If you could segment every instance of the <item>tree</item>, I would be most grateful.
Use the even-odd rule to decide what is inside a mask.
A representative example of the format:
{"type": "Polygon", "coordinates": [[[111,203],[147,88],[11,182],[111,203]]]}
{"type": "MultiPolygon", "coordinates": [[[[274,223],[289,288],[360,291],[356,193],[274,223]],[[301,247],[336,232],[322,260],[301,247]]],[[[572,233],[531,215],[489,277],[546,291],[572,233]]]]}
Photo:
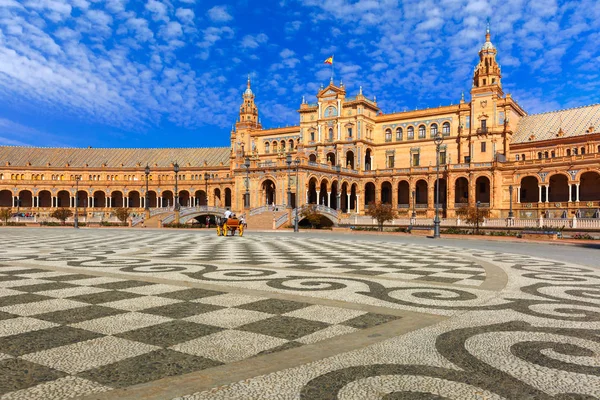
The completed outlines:
{"type": "Polygon", "coordinates": [[[379,231],[383,231],[383,224],[388,221],[392,221],[396,216],[396,212],[391,204],[387,204],[379,202],[370,202],[365,212],[367,216],[368,215],[377,220],[379,231]]]}
{"type": "Polygon", "coordinates": [[[322,216],[318,212],[315,205],[313,205],[315,204],[304,207],[300,213],[300,217],[303,218],[307,219],[313,229],[314,228],[320,224],[322,216]]]}
{"type": "Polygon", "coordinates": [[[485,208],[473,206],[466,206],[459,208],[456,212],[457,215],[464,219],[465,222],[470,225],[478,227],[490,216],[490,212],[489,208],[485,208]]]}
{"type": "Polygon", "coordinates": [[[127,220],[129,217],[130,210],[127,208],[120,207],[115,210],[115,213],[116,217],[120,220],[123,225],[125,225],[127,220]]]}
{"type": "Polygon", "coordinates": [[[62,225],[65,225],[65,220],[72,216],[73,216],[73,212],[70,209],[66,208],[57,208],[51,215],[51,217],[55,218],[61,221],[62,225]]]}
{"type": "Polygon", "coordinates": [[[12,212],[11,208],[0,208],[0,219],[3,221],[5,226],[8,225],[8,221],[12,216],[12,212]]]}

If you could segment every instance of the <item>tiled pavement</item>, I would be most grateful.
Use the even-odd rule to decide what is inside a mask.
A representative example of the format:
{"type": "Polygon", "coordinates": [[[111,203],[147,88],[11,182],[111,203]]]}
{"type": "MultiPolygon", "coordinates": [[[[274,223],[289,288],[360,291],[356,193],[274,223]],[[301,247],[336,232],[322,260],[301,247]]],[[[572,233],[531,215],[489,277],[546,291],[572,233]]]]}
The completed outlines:
{"type": "Polygon", "coordinates": [[[6,266],[0,266],[0,368],[3,378],[0,382],[0,393],[6,398],[32,399],[36,392],[47,394],[38,385],[45,384],[49,390],[63,381],[78,387],[80,392],[94,392],[129,386],[166,377],[205,369],[253,357],[314,343],[394,320],[399,317],[300,302],[147,282],[6,266]]]}

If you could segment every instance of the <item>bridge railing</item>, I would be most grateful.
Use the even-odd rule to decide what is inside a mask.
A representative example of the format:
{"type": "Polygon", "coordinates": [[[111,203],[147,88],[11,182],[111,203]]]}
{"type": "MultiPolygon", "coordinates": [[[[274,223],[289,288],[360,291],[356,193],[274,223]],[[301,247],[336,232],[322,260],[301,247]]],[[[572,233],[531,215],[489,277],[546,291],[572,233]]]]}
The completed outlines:
{"type": "Polygon", "coordinates": [[[154,216],[160,214],[168,212],[173,211],[173,206],[169,206],[171,207],[153,208],[150,211],[150,216],[154,216]]]}

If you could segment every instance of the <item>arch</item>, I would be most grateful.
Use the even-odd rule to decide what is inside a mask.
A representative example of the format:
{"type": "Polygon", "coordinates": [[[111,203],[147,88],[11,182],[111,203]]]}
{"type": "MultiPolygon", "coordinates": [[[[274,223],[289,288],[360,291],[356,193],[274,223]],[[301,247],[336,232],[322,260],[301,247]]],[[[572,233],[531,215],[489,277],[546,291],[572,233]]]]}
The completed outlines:
{"type": "Polygon", "coordinates": [[[161,193],[161,206],[164,207],[169,207],[174,205],[174,197],[173,192],[169,190],[166,190],[161,193]]]}
{"type": "Polygon", "coordinates": [[[531,176],[526,176],[521,179],[520,188],[520,202],[525,203],[535,202],[539,202],[539,196],[538,181],[537,177],[531,176]]]}
{"type": "Polygon", "coordinates": [[[158,207],[158,198],[157,193],[153,190],[149,190],[148,193],[148,208],[154,207],[154,208],[158,207]]]}
{"type": "Polygon", "coordinates": [[[566,149],[566,156],[571,156],[571,149],[566,149]]]}
{"type": "Polygon", "coordinates": [[[265,152],[266,154],[270,153],[270,144],[271,143],[267,142],[265,144],[265,152]]]}
{"type": "Polygon", "coordinates": [[[385,141],[387,142],[391,142],[392,140],[392,130],[390,128],[386,128],[388,129],[385,129],[385,141]]]}
{"type": "Polygon", "coordinates": [[[12,207],[13,205],[13,195],[11,191],[7,190],[1,190],[0,193],[0,207],[12,207]]]}
{"type": "Polygon", "coordinates": [[[479,176],[476,180],[476,188],[475,186],[476,192],[475,201],[488,204],[490,203],[491,191],[490,179],[486,176],[479,176]]]}
{"type": "Polygon", "coordinates": [[[315,153],[309,155],[309,162],[315,162],[317,161],[317,157],[315,153]]]}
{"type": "Polygon", "coordinates": [[[341,211],[347,213],[350,211],[349,203],[348,199],[349,189],[349,183],[345,181],[341,184],[341,211]]]}
{"type": "Polygon", "coordinates": [[[445,137],[446,136],[450,135],[450,123],[446,121],[442,125],[442,133],[445,137]]]}
{"type": "Polygon", "coordinates": [[[88,207],[88,192],[84,190],[79,190],[77,193],[76,197],[77,207],[81,207],[84,208],[88,207]]]}
{"type": "Polygon", "coordinates": [[[350,210],[356,210],[357,208],[357,199],[358,185],[354,182],[350,187],[350,210]]]}
{"type": "Polygon", "coordinates": [[[94,207],[99,208],[104,208],[107,206],[106,201],[106,195],[104,191],[97,191],[93,193],[94,207]]]}
{"type": "Polygon", "coordinates": [[[221,191],[219,188],[215,188],[213,192],[214,196],[214,206],[219,207],[221,207],[222,201],[221,195],[221,191]]]}
{"type": "Polygon", "coordinates": [[[286,150],[286,142],[285,140],[281,140],[280,145],[281,152],[285,152],[286,150]]]}
{"type": "Polygon", "coordinates": [[[436,123],[432,123],[430,126],[430,135],[431,137],[435,137],[437,135],[438,131],[438,125],[436,123]]]}
{"type": "Polygon", "coordinates": [[[445,178],[441,178],[438,180],[436,179],[434,183],[434,204],[439,204],[442,208],[446,208],[447,200],[447,182],[445,178]],[[438,184],[439,186],[439,200],[437,196],[438,192],[438,184]]]}
{"type": "Polygon", "coordinates": [[[580,201],[596,201],[600,200],[600,173],[593,171],[588,171],[581,174],[580,179],[580,201]]]}
{"type": "Polygon", "coordinates": [[[581,155],[585,155],[586,151],[585,152],[585,147],[581,147],[580,149],[580,153],[581,155]]]}
{"type": "Polygon", "coordinates": [[[365,171],[370,171],[372,168],[372,163],[371,165],[372,159],[371,153],[372,153],[371,149],[367,149],[365,153],[365,171]]]}
{"type": "Polygon", "coordinates": [[[69,192],[65,190],[62,190],[57,193],[56,199],[57,197],[57,207],[70,207],[70,196],[69,192]]]}
{"type": "Polygon", "coordinates": [[[316,204],[317,202],[317,178],[312,176],[309,180],[308,185],[308,197],[307,202],[310,204],[316,204]]]}
{"type": "Polygon", "coordinates": [[[277,141],[273,141],[272,144],[272,153],[277,153],[278,151],[278,143],[277,141]]]}
{"type": "Polygon", "coordinates": [[[368,182],[365,184],[364,191],[364,203],[367,207],[370,203],[375,203],[376,201],[376,195],[375,184],[372,182],[368,182]]]}
{"type": "Polygon", "coordinates": [[[197,190],[194,195],[195,199],[195,206],[208,206],[206,192],[203,190],[197,190]]]}
{"type": "Polygon", "coordinates": [[[383,181],[381,185],[381,203],[386,204],[392,204],[392,186],[391,182],[387,181],[383,181]]]}
{"type": "MultiPolygon", "coordinates": [[[[329,206],[334,209],[338,210],[337,200],[338,196],[339,187],[339,183],[337,180],[333,180],[331,186],[331,192],[329,199],[330,201],[329,206]]],[[[340,208],[341,206],[341,192],[340,194],[340,208]]]]}
{"type": "Polygon", "coordinates": [[[289,139],[288,142],[289,151],[294,151],[294,141],[293,139],[289,139]]]}
{"type": "Polygon", "coordinates": [[[455,198],[454,200],[455,204],[467,204],[469,201],[469,183],[467,177],[459,177],[454,181],[455,189],[455,198]]]}
{"type": "Polygon", "coordinates": [[[425,125],[421,124],[418,128],[418,138],[421,139],[426,138],[426,129],[425,125]]]}
{"type": "Polygon", "coordinates": [[[274,181],[270,179],[266,179],[266,180],[262,182],[261,187],[263,198],[266,205],[276,205],[276,185],[274,181]]]}
{"type": "Polygon", "coordinates": [[[407,129],[407,139],[409,140],[413,140],[414,138],[414,128],[413,126],[409,126],[407,129]]]}
{"type": "Polygon", "coordinates": [[[544,158],[543,157],[543,156],[542,152],[538,152],[537,154],[537,158],[540,159],[544,158]]]}
{"type": "Polygon", "coordinates": [[[559,173],[549,177],[549,189],[548,198],[550,202],[569,202],[569,178],[563,174],[559,173]]]}
{"type": "Polygon", "coordinates": [[[353,151],[350,150],[346,152],[346,167],[350,169],[354,169],[354,155],[353,151]]]}
{"type": "Polygon", "coordinates": [[[321,204],[328,205],[327,201],[328,197],[329,183],[327,179],[322,179],[319,185],[319,199],[318,204],[321,204]]]}
{"type": "Polygon", "coordinates": [[[190,201],[190,194],[188,190],[180,190],[178,194],[178,198],[180,206],[184,207],[188,207],[191,206],[190,201]]]}
{"type": "Polygon", "coordinates": [[[403,139],[403,131],[401,127],[397,127],[399,128],[396,128],[396,141],[402,141],[403,139]]]}
{"type": "MultiPolygon", "coordinates": [[[[111,208],[119,208],[124,206],[123,197],[124,199],[124,197],[122,192],[117,190],[118,191],[115,191],[111,192],[110,196],[111,200],[110,204],[111,208]]],[[[173,204],[172,201],[171,204],[173,204]]]]}
{"type": "Polygon", "coordinates": [[[398,194],[397,192],[398,200],[398,205],[403,207],[400,208],[409,208],[410,206],[410,185],[408,181],[404,180],[403,180],[398,183],[398,194]]]}
{"type": "Polygon", "coordinates": [[[33,196],[30,190],[21,190],[18,195],[18,206],[21,207],[33,207],[33,196]]]}
{"type": "Polygon", "coordinates": [[[38,193],[38,206],[48,208],[52,207],[52,196],[49,190],[43,190],[38,193]]]}
{"type": "Polygon", "coordinates": [[[415,203],[418,205],[427,205],[428,203],[428,184],[426,180],[421,179],[416,182],[415,187],[415,203]]]}
{"type": "Polygon", "coordinates": [[[128,198],[128,207],[133,208],[141,208],[141,197],[140,193],[136,190],[131,190],[133,191],[128,192],[127,196],[128,198]]]}
{"type": "Polygon", "coordinates": [[[336,156],[334,152],[328,152],[326,156],[327,163],[334,166],[335,164],[336,166],[336,156]]]}
{"type": "Polygon", "coordinates": [[[232,204],[232,192],[230,188],[225,188],[225,207],[227,208],[231,208],[232,204]]]}

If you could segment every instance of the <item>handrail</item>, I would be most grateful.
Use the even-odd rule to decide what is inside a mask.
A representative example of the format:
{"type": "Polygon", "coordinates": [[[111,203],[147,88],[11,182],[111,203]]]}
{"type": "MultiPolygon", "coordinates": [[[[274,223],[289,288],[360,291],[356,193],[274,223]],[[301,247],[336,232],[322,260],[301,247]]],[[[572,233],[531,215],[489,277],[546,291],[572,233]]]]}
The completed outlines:
{"type": "Polygon", "coordinates": [[[286,213],[276,219],[274,228],[277,229],[287,222],[288,222],[288,214],[286,213]]]}

